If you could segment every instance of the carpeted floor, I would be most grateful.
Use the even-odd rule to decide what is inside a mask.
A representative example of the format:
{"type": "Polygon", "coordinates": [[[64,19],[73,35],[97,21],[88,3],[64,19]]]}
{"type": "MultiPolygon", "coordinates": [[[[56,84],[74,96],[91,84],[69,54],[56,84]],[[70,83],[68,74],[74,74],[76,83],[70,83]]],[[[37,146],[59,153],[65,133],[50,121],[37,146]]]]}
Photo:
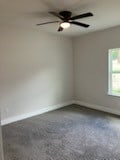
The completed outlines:
{"type": "Polygon", "coordinates": [[[120,160],[120,120],[116,115],[116,117],[108,114],[93,110],[74,105],[57,110],[47,113],[41,115],[8,125],[3,127],[3,138],[4,146],[5,160],[120,160]]]}

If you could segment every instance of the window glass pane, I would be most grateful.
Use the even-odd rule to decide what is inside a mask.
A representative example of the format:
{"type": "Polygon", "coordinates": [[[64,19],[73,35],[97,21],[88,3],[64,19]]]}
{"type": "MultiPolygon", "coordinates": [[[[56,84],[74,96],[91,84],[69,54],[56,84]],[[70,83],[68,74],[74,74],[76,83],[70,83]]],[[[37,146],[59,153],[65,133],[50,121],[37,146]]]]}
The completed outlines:
{"type": "Polygon", "coordinates": [[[120,49],[113,49],[112,51],[111,49],[112,59],[112,70],[114,73],[119,72],[120,72],[120,49]]]}
{"type": "Polygon", "coordinates": [[[120,95],[120,73],[118,74],[119,73],[116,73],[112,74],[112,93],[116,95],[120,95]]]}
{"type": "Polygon", "coordinates": [[[108,80],[112,82],[109,84],[111,84],[110,89],[111,87],[111,91],[110,92],[115,95],[119,95],[120,97],[120,49],[111,49],[110,52],[110,57],[109,62],[110,60],[109,64],[110,62],[111,66],[109,69],[111,70],[110,72],[111,76],[108,77],[111,77],[111,80],[110,79],[108,80]]]}

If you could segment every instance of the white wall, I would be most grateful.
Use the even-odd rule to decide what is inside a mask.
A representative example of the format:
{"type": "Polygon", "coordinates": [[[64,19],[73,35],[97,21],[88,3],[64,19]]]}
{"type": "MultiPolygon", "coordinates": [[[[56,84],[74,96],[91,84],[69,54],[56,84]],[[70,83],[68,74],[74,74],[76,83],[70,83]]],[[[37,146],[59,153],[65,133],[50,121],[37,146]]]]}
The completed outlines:
{"type": "Polygon", "coordinates": [[[120,47],[120,27],[114,27],[114,28],[92,33],[85,35],[72,39],[63,37],[56,35],[52,35],[33,30],[27,30],[12,28],[0,28],[0,96],[0,105],[2,108],[2,120],[16,116],[25,114],[31,112],[35,112],[46,107],[70,101],[74,99],[87,103],[92,104],[103,106],[110,109],[113,109],[120,112],[120,97],[107,96],[108,86],[108,49],[113,48],[120,47]],[[74,55],[74,68],[73,65],[73,53],[74,55]]]}
{"type": "Polygon", "coordinates": [[[116,27],[114,28],[108,29],[106,30],[88,34],[79,37],[74,39],[74,49],[75,55],[74,59],[75,69],[75,94],[76,100],[78,100],[89,104],[93,104],[107,107],[109,108],[120,112],[120,98],[111,96],[108,96],[107,91],[108,93],[108,49],[113,48],[120,48],[120,27],[116,27]]]}
{"type": "Polygon", "coordinates": [[[54,105],[69,101],[73,99],[73,55],[72,40],[68,38],[48,34],[33,30],[26,30],[10,28],[1,28],[0,31],[0,106],[2,106],[2,120],[19,115],[26,114],[24,113],[34,112],[48,106],[54,105]]]}

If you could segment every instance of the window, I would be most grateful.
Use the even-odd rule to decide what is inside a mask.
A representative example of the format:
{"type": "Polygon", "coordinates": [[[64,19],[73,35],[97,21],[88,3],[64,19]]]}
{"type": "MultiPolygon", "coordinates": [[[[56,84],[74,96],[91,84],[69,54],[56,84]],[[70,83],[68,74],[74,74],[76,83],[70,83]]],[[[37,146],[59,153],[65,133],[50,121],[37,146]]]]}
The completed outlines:
{"type": "Polygon", "coordinates": [[[111,95],[120,96],[120,48],[115,48],[117,49],[110,49],[109,52],[109,88],[108,93],[111,95]]]}

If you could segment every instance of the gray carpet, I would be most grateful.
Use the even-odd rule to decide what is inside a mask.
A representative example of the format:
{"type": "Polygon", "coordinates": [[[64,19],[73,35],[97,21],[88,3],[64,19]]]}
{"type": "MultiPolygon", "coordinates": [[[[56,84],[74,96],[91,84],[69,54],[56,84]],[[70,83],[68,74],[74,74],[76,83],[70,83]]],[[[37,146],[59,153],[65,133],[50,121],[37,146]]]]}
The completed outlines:
{"type": "Polygon", "coordinates": [[[8,125],[3,127],[3,138],[4,146],[5,160],[120,160],[120,119],[116,116],[111,115],[97,111],[84,108],[79,106],[73,105],[58,110],[47,113],[41,115],[8,125]]]}

